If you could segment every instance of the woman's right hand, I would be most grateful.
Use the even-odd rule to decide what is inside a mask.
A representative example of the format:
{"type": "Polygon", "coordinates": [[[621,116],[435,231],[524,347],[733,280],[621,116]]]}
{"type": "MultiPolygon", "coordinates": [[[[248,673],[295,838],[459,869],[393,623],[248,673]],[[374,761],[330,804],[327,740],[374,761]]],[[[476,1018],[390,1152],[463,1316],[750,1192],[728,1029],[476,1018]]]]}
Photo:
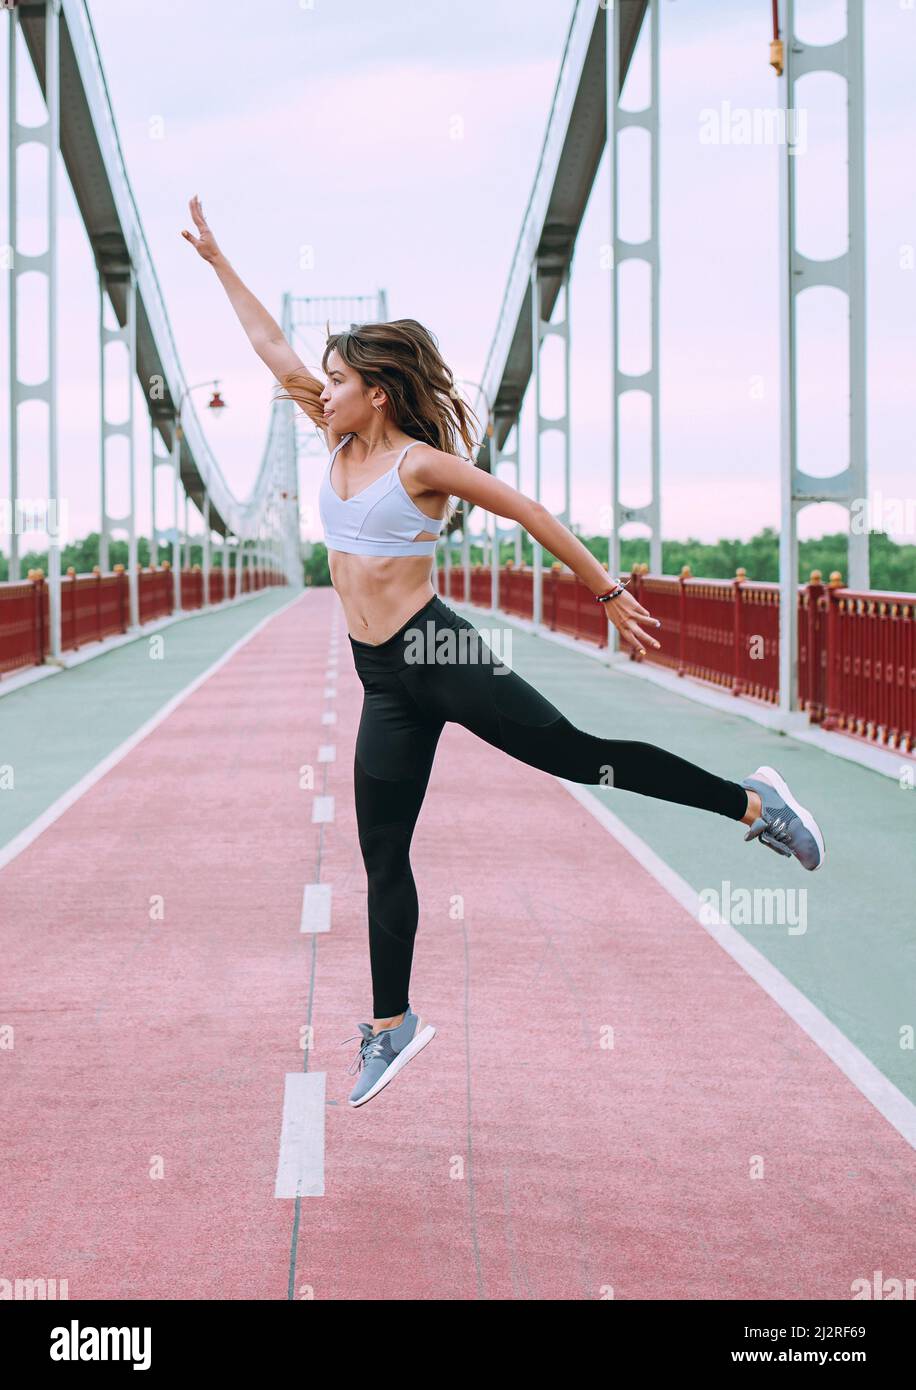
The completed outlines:
{"type": "Polygon", "coordinates": [[[189,202],[189,208],[196,227],[200,233],[199,237],[195,237],[188,230],[182,230],[182,236],[191,243],[204,260],[212,263],[221,253],[216,241],[203,216],[202,209],[198,195],[194,195],[189,202]]]}
{"type": "MultiPolygon", "coordinates": [[[[660,620],[653,617],[643,605],[636,600],[632,594],[627,591],[622,593],[615,599],[608,599],[604,604],[608,619],[617,628],[621,635],[635,650],[633,654],[637,661],[645,655],[644,642],[660,649],[661,645],[656,638],[644,632],[640,622],[652,623],[657,627],[661,626],[660,620]]],[[[630,580],[621,578],[618,583],[627,584],[630,580]]]]}

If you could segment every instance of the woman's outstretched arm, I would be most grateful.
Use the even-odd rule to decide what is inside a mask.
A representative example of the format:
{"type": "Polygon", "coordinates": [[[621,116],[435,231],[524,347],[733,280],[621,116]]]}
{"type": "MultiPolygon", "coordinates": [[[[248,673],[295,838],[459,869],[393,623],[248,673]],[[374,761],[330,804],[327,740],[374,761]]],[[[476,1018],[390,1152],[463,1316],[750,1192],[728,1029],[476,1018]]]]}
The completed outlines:
{"type": "MultiPolygon", "coordinates": [[[[542,504],[463,458],[429,447],[418,449],[409,475],[426,488],[462,498],[498,516],[520,522],[531,536],[568,567],[596,596],[613,587],[616,576],[611,576],[577,536],[542,504]]],[[[643,630],[642,624],[660,627],[660,622],[627,591],[603,605],[609,619],[640,658],[645,654],[645,644],[660,648],[660,641],[643,630]]]]}
{"type": "Polygon", "coordinates": [[[280,327],[264,306],[243,282],[219,248],[212,232],[204,218],[199,198],[195,195],[189,202],[190,212],[199,233],[197,237],[185,229],[181,233],[195,248],[200,256],[212,265],[255,351],[289,394],[321,429],[326,429],[320,397],[323,387],[321,382],[310,373],[287,341],[280,327]]]}

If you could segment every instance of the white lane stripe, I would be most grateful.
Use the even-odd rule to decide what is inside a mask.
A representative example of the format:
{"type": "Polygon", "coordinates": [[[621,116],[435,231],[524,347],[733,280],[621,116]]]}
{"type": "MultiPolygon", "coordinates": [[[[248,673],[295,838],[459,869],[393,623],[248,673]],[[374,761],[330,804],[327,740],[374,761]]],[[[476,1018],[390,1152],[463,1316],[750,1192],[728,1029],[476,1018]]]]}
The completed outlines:
{"type": "Polygon", "coordinates": [[[699,894],[653,851],[647,843],[601,803],[584,785],[556,778],[567,790],[652,876],[775,1001],[837,1066],[912,1147],[916,1149],[916,1106],[795,986],[730,924],[713,911],[710,905],[704,905],[703,914],[719,919],[711,922],[701,920],[699,894]]]}
{"type": "Polygon", "coordinates": [[[315,796],[313,803],[312,823],[326,823],[334,821],[334,795],[315,796]]]}
{"type": "Polygon", "coordinates": [[[294,1198],[298,1196],[325,1196],[324,1169],[324,1143],[326,1074],[322,1072],[310,1073],[286,1073],[280,1146],[274,1192],[275,1198],[294,1198]]]}
{"type": "Polygon", "coordinates": [[[332,889],[330,883],[310,883],[305,885],[299,932],[329,932],[331,925],[331,895],[332,889]]]}
{"type": "Polygon", "coordinates": [[[324,693],[324,698],[335,698],[337,693],[336,687],[330,686],[325,688],[324,693]]]}
{"type": "Polygon", "coordinates": [[[0,850],[0,869],[4,868],[84,795],[94,785],[203,684],[208,680],[267,625],[293,604],[302,602],[307,590],[266,616],[249,632],[235,643],[209,667],[169,700],[150,718],[53,803],[47,809],[0,850]]]}
{"type": "Polygon", "coordinates": [[[336,745],[332,744],[319,746],[318,759],[318,763],[328,762],[332,762],[336,760],[336,745]]]}
{"type": "Polygon", "coordinates": [[[321,723],[325,725],[336,724],[336,712],[332,711],[323,711],[321,718],[321,723]]]}

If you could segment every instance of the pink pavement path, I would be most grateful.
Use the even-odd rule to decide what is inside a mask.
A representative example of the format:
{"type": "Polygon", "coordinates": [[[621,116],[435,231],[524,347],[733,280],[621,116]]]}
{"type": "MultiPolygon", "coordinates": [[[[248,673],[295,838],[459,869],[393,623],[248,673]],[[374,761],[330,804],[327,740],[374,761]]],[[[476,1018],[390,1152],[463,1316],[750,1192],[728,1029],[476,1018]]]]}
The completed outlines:
{"type": "Polygon", "coordinates": [[[0,873],[4,984],[0,1025],[15,1032],[4,1052],[0,1279],[67,1279],[70,1298],[233,1299],[850,1299],[852,1280],[912,1276],[916,1268],[916,1157],[906,1142],[778,1006],[562,786],[451,724],[444,733],[411,853],[422,906],[410,999],[439,1035],[376,1100],[348,1107],[356,1021],[371,1017],[365,885],[352,800],[352,758],[361,694],[337,597],[318,589],[279,613],[0,873]],[[305,1070],[326,1075],[324,1196],[274,1197],[285,1075],[305,1070]],[[331,884],[334,913],[329,933],[299,931],[304,883],[331,884]],[[340,649],[336,695],[326,695],[329,641],[336,625],[340,649]],[[335,797],[334,821],[312,822],[315,794],[335,797]],[[318,747],[332,742],[337,759],[319,764],[318,747]],[[299,785],[303,766],[315,767],[316,787],[299,785]]]}

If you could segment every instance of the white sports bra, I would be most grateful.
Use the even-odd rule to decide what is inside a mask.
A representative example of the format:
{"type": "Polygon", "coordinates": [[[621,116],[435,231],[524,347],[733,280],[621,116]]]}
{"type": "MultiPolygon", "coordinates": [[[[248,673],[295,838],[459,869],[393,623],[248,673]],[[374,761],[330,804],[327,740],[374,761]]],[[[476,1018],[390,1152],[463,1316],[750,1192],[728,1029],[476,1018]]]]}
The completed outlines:
{"type": "Polygon", "coordinates": [[[439,532],[445,518],[435,518],[421,511],[405,489],[399,475],[400,464],[408,449],[421,441],[415,440],[404,447],[393,467],[352,497],[344,501],[331,486],[331,473],[337,453],[353,435],[347,433],[333,451],[319,491],[319,510],[328,548],[353,554],[402,556],[435,554],[437,539],[420,541],[412,539],[418,532],[439,532]]]}

